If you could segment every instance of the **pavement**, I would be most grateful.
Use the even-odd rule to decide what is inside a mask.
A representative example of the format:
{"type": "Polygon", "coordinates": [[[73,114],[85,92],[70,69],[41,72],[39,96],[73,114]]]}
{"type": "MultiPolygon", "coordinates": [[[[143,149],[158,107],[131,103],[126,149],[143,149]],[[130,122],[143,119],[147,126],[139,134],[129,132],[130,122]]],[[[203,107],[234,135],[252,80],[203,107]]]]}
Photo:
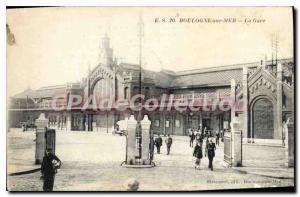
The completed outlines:
{"type": "MultiPolygon", "coordinates": [[[[166,149],[165,145],[162,147],[161,154],[154,154],[154,161],[157,166],[153,168],[141,169],[125,168],[120,165],[125,159],[125,137],[99,132],[95,132],[57,131],[56,148],[56,154],[62,161],[62,166],[55,178],[54,191],[126,191],[128,180],[135,179],[140,183],[139,190],[144,191],[165,191],[235,189],[246,188],[277,187],[294,186],[294,169],[283,167],[284,157],[284,153],[283,148],[279,147],[257,146],[250,146],[244,145],[243,150],[244,156],[243,161],[244,166],[239,168],[224,168],[223,153],[223,144],[217,147],[216,156],[214,160],[214,172],[208,169],[208,160],[205,156],[201,161],[201,170],[194,170],[194,159],[192,155],[193,148],[189,148],[189,141],[188,137],[180,136],[173,136],[173,143],[170,155],[166,155],[166,149]]],[[[7,134],[7,174],[35,169],[41,167],[34,164],[35,158],[35,132],[29,131],[24,133],[17,129],[11,129],[7,134]]],[[[41,191],[42,187],[42,182],[40,179],[40,172],[39,172],[7,177],[7,189],[10,191],[41,191]]]]}

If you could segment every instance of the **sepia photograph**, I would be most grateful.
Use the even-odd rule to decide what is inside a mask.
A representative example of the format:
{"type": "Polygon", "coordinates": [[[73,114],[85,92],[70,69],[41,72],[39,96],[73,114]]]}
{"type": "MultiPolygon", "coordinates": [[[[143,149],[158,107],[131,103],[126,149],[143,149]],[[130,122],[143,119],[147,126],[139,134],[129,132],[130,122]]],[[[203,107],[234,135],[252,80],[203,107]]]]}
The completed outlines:
{"type": "Polygon", "coordinates": [[[10,192],[58,191],[62,192],[81,191],[87,192],[116,191],[126,192],[139,191],[154,191],[158,192],[175,191],[295,191],[295,108],[294,7],[101,7],[8,7],[6,9],[6,106],[7,119],[6,144],[6,190],[10,192]]]}

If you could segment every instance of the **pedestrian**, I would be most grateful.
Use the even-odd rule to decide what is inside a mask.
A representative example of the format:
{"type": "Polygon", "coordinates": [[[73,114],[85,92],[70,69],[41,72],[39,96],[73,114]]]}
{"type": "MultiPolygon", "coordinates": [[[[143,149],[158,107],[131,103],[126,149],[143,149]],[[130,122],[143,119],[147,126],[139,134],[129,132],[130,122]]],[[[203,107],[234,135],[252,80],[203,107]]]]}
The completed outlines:
{"type": "Polygon", "coordinates": [[[205,147],[208,145],[209,141],[209,137],[207,135],[205,142],[206,142],[206,146],[205,147]]]}
{"type": "Polygon", "coordinates": [[[160,154],[160,149],[162,145],[162,139],[159,133],[157,138],[155,138],[155,142],[154,142],[157,149],[157,154],[160,154]]]}
{"type": "Polygon", "coordinates": [[[216,132],[216,145],[220,146],[219,145],[219,142],[220,134],[218,129],[216,132]]]}
{"type": "Polygon", "coordinates": [[[199,142],[201,142],[201,135],[199,131],[200,130],[196,131],[195,137],[196,143],[199,142]]]}
{"type": "Polygon", "coordinates": [[[194,140],[196,140],[196,135],[198,131],[194,129],[192,129],[194,136],[194,140]]]}
{"type": "Polygon", "coordinates": [[[195,138],[195,136],[193,131],[190,127],[189,129],[189,133],[190,141],[190,147],[193,147],[193,142],[195,138]]]}
{"type": "Polygon", "coordinates": [[[171,154],[170,153],[170,149],[172,144],[172,139],[169,133],[168,136],[166,140],[165,141],[167,148],[167,155],[171,154]]]}
{"type": "Polygon", "coordinates": [[[200,142],[196,142],[196,145],[194,149],[193,155],[196,159],[195,164],[195,169],[196,169],[200,170],[200,166],[202,157],[203,157],[202,148],[202,144],[200,142]]]}
{"type": "Polygon", "coordinates": [[[206,151],[205,156],[207,155],[209,160],[209,164],[208,168],[212,169],[210,170],[213,171],[213,159],[215,156],[215,152],[216,148],[215,143],[213,143],[212,139],[209,139],[208,143],[206,145],[206,151]]]}
{"type": "Polygon", "coordinates": [[[212,137],[212,130],[208,130],[209,134],[209,137],[212,137]]]}
{"type": "Polygon", "coordinates": [[[155,144],[154,140],[153,131],[150,136],[149,151],[150,149],[150,160],[153,160],[154,156],[154,144],[155,144]]]}
{"type": "Polygon", "coordinates": [[[220,132],[221,142],[224,142],[224,132],[221,128],[220,132]]]}
{"type": "Polygon", "coordinates": [[[55,174],[57,173],[57,169],[59,169],[61,165],[61,162],[59,158],[53,153],[52,152],[52,148],[51,150],[50,148],[46,150],[46,153],[43,159],[41,167],[41,171],[42,175],[41,179],[43,179],[43,191],[53,191],[54,182],[55,174]]]}
{"type": "Polygon", "coordinates": [[[201,139],[202,143],[205,138],[205,136],[204,131],[201,131],[200,135],[201,139]]]}
{"type": "Polygon", "coordinates": [[[205,138],[206,137],[208,137],[208,131],[206,126],[204,129],[205,138]]]}

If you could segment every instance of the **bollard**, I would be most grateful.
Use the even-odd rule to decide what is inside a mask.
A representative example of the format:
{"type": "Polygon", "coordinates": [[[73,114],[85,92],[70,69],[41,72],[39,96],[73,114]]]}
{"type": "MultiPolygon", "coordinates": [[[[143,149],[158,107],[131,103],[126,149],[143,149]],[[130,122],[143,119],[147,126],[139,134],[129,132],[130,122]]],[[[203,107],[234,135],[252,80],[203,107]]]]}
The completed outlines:
{"type": "Polygon", "coordinates": [[[45,134],[47,127],[48,123],[48,119],[45,118],[45,114],[43,113],[41,113],[38,119],[36,119],[35,123],[37,127],[36,132],[36,146],[35,159],[35,163],[37,164],[41,164],[44,156],[46,146],[45,139],[45,134]]]}
{"type": "Polygon", "coordinates": [[[151,122],[148,118],[148,114],[147,116],[146,114],[141,122],[142,132],[142,164],[147,165],[151,164],[150,163],[150,154],[149,156],[150,151],[149,147],[150,141],[150,128],[151,122]]]}

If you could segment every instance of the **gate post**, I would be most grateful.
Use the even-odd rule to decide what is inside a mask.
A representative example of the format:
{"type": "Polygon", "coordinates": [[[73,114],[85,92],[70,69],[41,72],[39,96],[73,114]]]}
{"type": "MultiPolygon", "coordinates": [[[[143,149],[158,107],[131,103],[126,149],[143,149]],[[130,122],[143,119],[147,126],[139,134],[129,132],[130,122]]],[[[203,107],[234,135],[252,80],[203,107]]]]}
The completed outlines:
{"type": "Polygon", "coordinates": [[[127,136],[127,143],[126,150],[127,148],[126,160],[126,164],[129,165],[133,165],[135,164],[135,160],[136,144],[136,128],[137,122],[134,117],[134,115],[131,115],[127,122],[127,133],[126,138],[127,136]]]}
{"type": "Polygon", "coordinates": [[[148,114],[147,116],[146,114],[141,122],[142,134],[142,163],[145,164],[149,165],[150,163],[149,153],[150,153],[149,145],[150,143],[150,127],[151,123],[148,118],[148,114]]]}
{"type": "Polygon", "coordinates": [[[285,133],[286,137],[285,152],[285,161],[286,159],[285,166],[288,167],[294,167],[294,124],[293,117],[291,117],[288,122],[287,125],[287,131],[285,133]]]}
{"type": "Polygon", "coordinates": [[[55,153],[55,148],[56,140],[56,136],[55,129],[47,129],[45,135],[45,139],[46,145],[45,149],[52,149],[54,155],[55,153]]]}
{"type": "Polygon", "coordinates": [[[48,123],[48,119],[45,118],[45,114],[43,113],[41,113],[38,119],[36,119],[35,123],[37,127],[36,132],[36,144],[35,159],[35,163],[37,164],[41,164],[44,156],[46,145],[45,138],[45,134],[47,127],[48,123]]]}
{"type": "Polygon", "coordinates": [[[231,123],[232,133],[232,166],[237,167],[241,167],[242,165],[242,133],[240,129],[240,125],[239,122],[236,117],[234,117],[231,123]]]}

